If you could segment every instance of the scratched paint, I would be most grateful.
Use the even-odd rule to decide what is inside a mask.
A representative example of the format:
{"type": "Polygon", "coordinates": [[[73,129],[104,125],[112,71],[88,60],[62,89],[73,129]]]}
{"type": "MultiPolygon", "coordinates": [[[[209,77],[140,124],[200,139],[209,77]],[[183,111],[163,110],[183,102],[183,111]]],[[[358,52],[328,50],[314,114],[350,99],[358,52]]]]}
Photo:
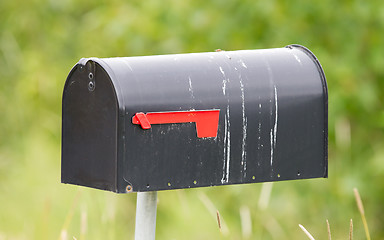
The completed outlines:
{"type": "Polygon", "coordinates": [[[225,74],[222,68],[223,67],[219,67],[220,72],[222,73],[225,78],[225,74]]]}
{"type": "Polygon", "coordinates": [[[277,129],[278,125],[278,101],[277,97],[278,98],[276,85],[274,85],[274,92],[275,108],[275,114],[274,131],[274,148],[276,148],[277,129]]]}
{"type": "Polygon", "coordinates": [[[227,147],[226,155],[227,153],[226,160],[226,180],[227,184],[229,180],[230,168],[230,153],[231,147],[230,124],[230,119],[229,104],[227,107],[227,112],[226,116],[227,116],[226,120],[227,120],[227,142],[226,149],[227,147]]]}
{"type": "MultiPolygon", "coordinates": [[[[262,105],[263,104],[259,103],[259,108],[258,115],[259,113],[258,122],[258,141],[259,139],[258,144],[258,150],[260,150],[260,146],[261,134],[262,123],[261,122],[261,116],[262,110],[261,112],[262,105]]],[[[259,100],[260,102],[260,98],[259,96],[259,100]]]]}
{"type": "Polygon", "coordinates": [[[294,56],[297,62],[301,65],[302,65],[302,63],[300,59],[297,55],[293,53],[294,56]]]}
{"type": "Polygon", "coordinates": [[[273,87],[273,97],[270,101],[271,105],[272,105],[271,109],[270,116],[273,117],[273,125],[270,130],[270,164],[272,172],[273,174],[273,168],[274,152],[276,148],[277,137],[278,123],[278,97],[276,84],[274,82],[273,74],[270,66],[268,62],[269,61],[265,61],[270,81],[273,87]],[[272,100],[273,100],[273,104],[272,101],[272,100]]]}
{"type": "Polygon", "coordinates": [[[224,183],[226,179],[225,180],[226,173],[225,175],[226,171],[226,153],[227,147],[226,149],[225,145],[227,141],[227,117],[225,114],[224,125],[224,143],[223,154],[224,158],[223,167],[223,175],[221,181],[221,183],[224,183]]]}
{"type": "MultiPolygon", "coordinates": [[[[227,98],[227,106],[224,123],[224,150],[223,154],[224,158],[223,163],[223,175],[221,181],[223,183],[227,183],[229,182],[230,168],[230,163],[231,145],[230,124],[230,105],[229,98],[227,98]]],[[[222,87],[223,95],[226,96],[227,94],[227,83],[229,83],[229,80],[226,76],[224,71],[221,66],[219,69],[223,76],[222,87]]]]}
{"type": "Polygon", "coordinates": [[[226,172],[227,158],[227,146],[226,148],[227,140],[228,130],[227,119],[227,115],[225,115],[224,124],[224,143],[223,154],[224,158],[223,165],[223,173],[221,181],[221,183],[223,183],[227,182],[227,180],[226,176],[227,176],[226,172]]]}
{"type": "Polygon", "coordinates": [[[243,60],[241,58],[239,61],[244,68],[248,68],[247,67],[243,60]]]}
{"type": "MultiPolygon", "coordinates": [[[[274,149],[274,145],[273,143],[274,137],[273,133],[274,134],[273,128],[271,128],[270,131],[270,165],[272,169],[272,173],[273,171],[273,165],[274,149]]],[[[269,61],[265,61],[267,68],[268,73],[270,81],[271,82],[273,82],[273,76],[271,68],[268,62],[269,61]]],[[[271,107],[270,114],[271,118],[273,116],[273,112],[271,107]]],[[[270,99],[269,101],[272,106],[272,100],[270,99]]]]}
{"type": "Polygon", "coordinates": [[[242,146],[241,165],[243,166],[243,173],[244,179],[246,176],[247,163],[246,160],[246,148],[247,130],[247,118],[245,112],[245,95],[244,86],[241,75],[240,78],[240,85],[242,104],[242,123],[243,127],[242,146]]]}
{"type": "Polygon", "coordinates": [[[123,62],[131,71],[132,73],[133,71],[133,70],[129,63],[128,62],[124,60],[123,62]]]}
{"type": "Polygon", "coordinates": [[[193,98],[194,100],[195,97],[193,92],[192,81],[191,77],[189,75],[188,77],[189,87],[189,91],[191,98],[193,98]]]}
{"type": "Polygon", "coordinates": [[[226,95],[226,88],[227,80],[224,72],[222,68],[223,67],[219,67],[219,69],[223,76],[222,87],[223,96],[224,95],[226,95]]]}
{"type": "Polygon", "coordinates": [[[273,165],[273,157],[274,153],[273,140],[273,129],[271,129],[270,132],[270,164],[272,168],[273,165]]]}
{"type": "Polygon", "coordinates": [[[275,83],[274,85],[274,100],[273,104],[274,108],[274,113],[271,113],[271,115],[274,115],[274,121],[273,128],[271,128],[270,133],[271,155],[271,158],[270,163],[271,167],[273,165],[274,151],[276,147],[277,134],[278,122],[278,108],[277,93],[277,89],[275,83]]]}

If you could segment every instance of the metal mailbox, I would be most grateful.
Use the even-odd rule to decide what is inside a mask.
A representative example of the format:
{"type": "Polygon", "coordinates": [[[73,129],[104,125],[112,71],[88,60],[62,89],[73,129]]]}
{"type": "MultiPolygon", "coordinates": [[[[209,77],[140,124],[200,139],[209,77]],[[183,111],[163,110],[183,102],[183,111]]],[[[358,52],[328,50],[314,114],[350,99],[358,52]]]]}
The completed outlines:
{"type": "Polygon", "coordinates": [[[284,48],[260,50],[229,51],[140,57],[112,58],[95,58],[81,59],[70,72],[64,87],[62,107],[62,182],[96,188],[121,193],[151,191],[221,185],[327,177],[328,96],[325,75],[316,57],[305,46],[291,45],[284,48]]]}

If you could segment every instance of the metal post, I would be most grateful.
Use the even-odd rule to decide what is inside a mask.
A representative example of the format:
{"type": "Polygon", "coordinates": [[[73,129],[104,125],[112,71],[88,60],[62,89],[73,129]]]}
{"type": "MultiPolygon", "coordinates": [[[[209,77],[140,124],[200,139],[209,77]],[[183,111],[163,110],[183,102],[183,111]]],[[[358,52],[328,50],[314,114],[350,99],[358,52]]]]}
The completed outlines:
{"type": "Polygon", "coordinates": [[[157,198],[157,192],[156,191],[152,192],[138,192],[137,195],[136,220],[135,233],[135,240],[155,240],[156,220],[157,198]]]}

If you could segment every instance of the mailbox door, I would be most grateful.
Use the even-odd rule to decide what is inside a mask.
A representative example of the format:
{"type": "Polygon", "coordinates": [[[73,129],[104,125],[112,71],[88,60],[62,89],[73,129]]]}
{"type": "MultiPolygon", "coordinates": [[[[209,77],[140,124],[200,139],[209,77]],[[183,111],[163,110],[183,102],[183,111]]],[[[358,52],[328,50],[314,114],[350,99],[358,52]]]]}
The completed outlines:
{"type": "Polygon", "coordinates": [[[63,93],[62,120],[62,182],[113,191],[117,191],[116,177],[117,151],[117,143],[118,109],[117,100],[113,84],[105,71],[94,62],[89,62],[85,65],[79,64],[74,67],[68,77],[63,93]]]}

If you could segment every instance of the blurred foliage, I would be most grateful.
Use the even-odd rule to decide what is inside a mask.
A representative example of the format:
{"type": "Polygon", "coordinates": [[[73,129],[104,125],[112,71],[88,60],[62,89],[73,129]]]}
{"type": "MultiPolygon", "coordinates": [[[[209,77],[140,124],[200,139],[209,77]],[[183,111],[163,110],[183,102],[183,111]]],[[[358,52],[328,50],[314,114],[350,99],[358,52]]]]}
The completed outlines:
{"type": "Polygon", "coordinates": [[[157,239],[307,239],[298,226],[300,222],[318,239],[327,239],[325,219],[329,219],[334,239],[347,238],[349,229],[349,219],[354,219],[355,239],[364,239],[364,230],[353,196],[353,187],[358,187],[362,196],[372,237],[376,239],[384,239],[383,217],[384,213],[384,131],[384,1],[372,0],[309,1],[301,0],[282,1],[274,0],[208,0],[180,1],[173,0],[89,1],[61,0],[0,0],[0,239],[57,239],[65,235],[79,239],[134,239],[135,194],[121,195],[85,188],[60,184],[61,95],[65,80],[71,68],[81,57],[108,57],[212,51],[219,48],[229,50],[281,47],[293,43],[303,44],[314,52],[324,67],[329,87],[329,179],[281,182],[274,184],[268,201],[268,191],[261,191],[267,184],[257,184],[159,192],[157,239]],[[252,227],[250,238],[243,232],[244,228],[244,212],[249,213],[252,227]],[[217,209],[228,228],[220,233],[216,220],[217,209]]]}

